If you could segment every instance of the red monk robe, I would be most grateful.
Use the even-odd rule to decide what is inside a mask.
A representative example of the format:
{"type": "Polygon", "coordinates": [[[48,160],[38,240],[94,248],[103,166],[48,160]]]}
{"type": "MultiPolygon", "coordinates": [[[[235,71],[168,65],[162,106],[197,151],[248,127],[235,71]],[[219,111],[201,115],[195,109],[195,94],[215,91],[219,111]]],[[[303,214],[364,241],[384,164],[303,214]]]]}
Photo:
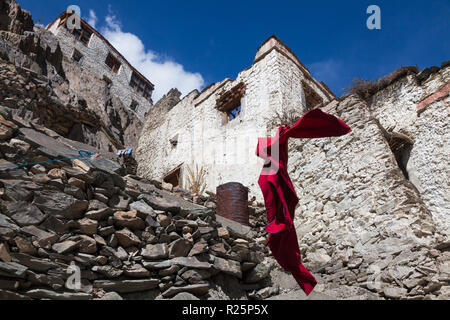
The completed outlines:
{"type": "Polygon", "coordinates": [[[311,274],[302,264],[296,231],[293,223],[295,215],[295,209],[299,201],[292,183],[287,173],[288,153],[288,138],[313,138],[336,137],[350,133],[352,129],[342,121],[336,117],[323,112],[318,108],[307,113],[291,128],[287,125],[279,128],[275,138],[259,138],[257,155],[267,161],[258,182],[264,197],[269,224],[265,229],[269,234],[268,245],[275,258],[285,271],[290,272],[303,290],[308,295],[312,292],[317,282],[311,274]]]}

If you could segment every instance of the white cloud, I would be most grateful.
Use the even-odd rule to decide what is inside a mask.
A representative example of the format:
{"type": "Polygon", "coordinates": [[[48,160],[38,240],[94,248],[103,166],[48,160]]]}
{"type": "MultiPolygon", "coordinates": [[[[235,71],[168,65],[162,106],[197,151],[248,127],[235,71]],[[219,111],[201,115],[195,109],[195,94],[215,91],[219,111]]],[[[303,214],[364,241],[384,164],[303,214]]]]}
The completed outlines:
{"type": "Polygon", "coordinates": [[[89,12],[89,17],[87,21],[89,25],[90,25],[94,28],[95,28],[98,21],[98,19],[94,10],[90,9],[89,12]]]}
{"type": "Polygon", "coordinates": [[[184,95],[195,89],[199,89],[204,86],[204,80],[201,74],[186,71],[182,65],[149,49],[147,49],[140,38],[134,34],[122,31],[121,24],[111,12],[105,19],[106,25],[101,31],[105,38],[138,70],[155,85],[155,90],[152,97],[155,103],[172,88],[176,88],[184,95]]]}

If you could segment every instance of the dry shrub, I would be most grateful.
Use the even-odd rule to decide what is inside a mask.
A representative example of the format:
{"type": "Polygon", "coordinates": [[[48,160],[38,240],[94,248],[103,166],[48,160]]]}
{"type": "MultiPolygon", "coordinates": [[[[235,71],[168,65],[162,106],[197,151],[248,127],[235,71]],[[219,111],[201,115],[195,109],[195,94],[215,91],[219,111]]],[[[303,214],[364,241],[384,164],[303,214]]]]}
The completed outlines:
{"type": "Polygon", "coordinates": [[[203,168],[203,166],[199,168],[197,164],[195,167],[195,171],[189,166],[186,167],[188,173],[187,180],[187,185],[192,194],[197,195],[202,195],[204,192],[206,188],[206,179],[207,173],[206,169],[203,168]]]}
{"type": "Polygon", "coordinates": [[[300,111],[293,109],[288,109],[290,110],[275,111],[274,113],[274,117],[272,121],[273,128],[274,127],[279,127],[285,125],[293,126],[301,117],[302,116],[300,111]]]}
{"type": "Polygon", "coordinates": [[[410,74],[417,74],[419,69],[415,66],[408,66],[406,67],[402,67],[396,70],[388,75],[384,76],[377,80],[373,81],[357,78],[354,79],[352,84],[347,88],[350,93],[356,94],[362,99],[366,101],[376,93],[379,91],[384,89],[396,81],[410,74]]]}

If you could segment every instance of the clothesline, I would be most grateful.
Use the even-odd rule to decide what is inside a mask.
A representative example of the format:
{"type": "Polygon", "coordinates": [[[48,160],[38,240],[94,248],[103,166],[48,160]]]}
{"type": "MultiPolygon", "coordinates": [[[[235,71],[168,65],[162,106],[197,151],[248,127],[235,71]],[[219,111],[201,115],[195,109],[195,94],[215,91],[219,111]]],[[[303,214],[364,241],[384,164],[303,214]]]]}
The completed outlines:
{"type": "MultiPolygon", "coordinates": [[[[86,158],[94,156],[94,153],[84,150],[78,150],[79,156],[77,156],[66,158],[51,160],[36,162],[22,164],[16,165],[2,166],[1,165],[0,170],[3,170],[17,168],[23,167],[32,166],[39,164],[43,164],[48,163],[65,161],[86,158]]],[[[102,155],[97,153],[96,157],[100,157],[102,155]]]]}

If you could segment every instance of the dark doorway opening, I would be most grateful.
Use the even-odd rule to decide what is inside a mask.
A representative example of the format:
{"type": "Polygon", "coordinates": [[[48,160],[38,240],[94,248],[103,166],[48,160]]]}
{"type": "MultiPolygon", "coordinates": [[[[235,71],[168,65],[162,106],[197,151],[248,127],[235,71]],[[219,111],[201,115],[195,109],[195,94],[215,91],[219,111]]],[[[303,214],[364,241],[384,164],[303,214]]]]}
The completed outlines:
{"type": "Polygon", "coordinates": [[[181,187],[181,166],[179,166],[179,167],[175,169],[168,174],[166,176],[163,180],[165,181],[163,182],[169,183],[173,185],[173,187],[181,187]]]}
{"type": "Polygon", "coordinates": [[[398,165],[405,177],[405,178],[409,180],[409,174],[407,170],[407,166],[409,161],[411,152],[413,148],[413,141],[407,136],[399,133],[395,133],[390,136],[389,143],[390,147],[396,159],[398,165]]]}
{"type": "Polygon", "coordinates": [[[304,81],[302,81],[302,86],[304,91],[306,103],[306,110],[308,111],[312,110],[317,107],[321,104],[323,104],[323,98],[312,88],[304,81]]]}

